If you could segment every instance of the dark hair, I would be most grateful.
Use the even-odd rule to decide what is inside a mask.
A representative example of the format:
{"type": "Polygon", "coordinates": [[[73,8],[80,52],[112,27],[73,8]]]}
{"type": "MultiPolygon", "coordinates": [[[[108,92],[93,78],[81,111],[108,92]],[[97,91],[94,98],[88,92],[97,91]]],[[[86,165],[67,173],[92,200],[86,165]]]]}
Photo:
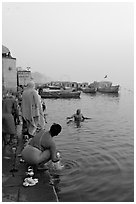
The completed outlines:
{"type": "Polygon", "coordinates": [[[77,109],[77,114],[80,114],[81,113],[81,109],[77,109]]]}
{"type": "Polygon", "coordinates": [[[56,136],[60,133],[62,128],[61,125],[55,123],[51,126],[50,130],[51,136],[56,136]]]}

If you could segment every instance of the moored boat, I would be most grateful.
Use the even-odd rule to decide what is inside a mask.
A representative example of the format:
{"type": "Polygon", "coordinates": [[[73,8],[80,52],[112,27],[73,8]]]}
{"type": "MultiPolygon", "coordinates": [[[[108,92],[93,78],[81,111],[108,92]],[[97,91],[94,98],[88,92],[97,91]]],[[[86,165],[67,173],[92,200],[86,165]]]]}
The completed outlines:
{"type": "Polygon", "coordinates": [[[81,92],[79,91],[74,91],[60,90],[55,90],[51,91],[49,90],[45,90],[47,91],[42,91],[40,94],[42,98],[80,98],[80,96],[81,92]]]}
{"type": "Polygon", "coordinates": [[[96,93],[97,89],[98,88],[92,87],[84,87],[86,88],[82,88],[83,93],[96,93]]]}
{"type": "Polygon", "coordinates": [[[109,93],[118,93],[119,89],[119,85],[114,85],[116,86],[104,87],[98,87],[97,90],[98,92],[109,93]]]}
{"type": "Polygon", "coordinates": [[[100,82],[94,82],[95,86],[97,87],[97,91],[99,92],[106,93],[118,93],[119,89],[119,85],[112,85],[112,82],[108,81],[102,81],[100,82]]]}

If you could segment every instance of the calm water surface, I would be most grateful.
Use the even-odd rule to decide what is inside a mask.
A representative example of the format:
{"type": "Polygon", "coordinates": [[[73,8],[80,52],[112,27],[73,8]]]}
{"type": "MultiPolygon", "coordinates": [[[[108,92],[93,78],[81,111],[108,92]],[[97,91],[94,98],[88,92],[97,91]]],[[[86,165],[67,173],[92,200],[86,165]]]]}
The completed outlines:
{"type": "Polygon", "coordinates": [[[45,102],[47,106],[47,130],[53,122],[60,123],[63,128],[61,134],[55,138],[58,150],[60,150],[63,164],[65,165],[65,169],[57,174],[60,177],[56,183],[56,190],[60,201],[65,202],[123,202],[129,202],[134,201],[134,132],[133,128],[134,124],[134,105],[133,92],[128,90],[122,89],[118,95],[96,93],[98,94],[93,95],[81,93],[81,99],[46,99],[45,102]],[[83,115],[87,117],[92,117],[92,119],[84,121],[78,126],[72,122],[67,124],[66,116],[70,116],[75,112],[77,108],[81,108],[83,115]]]}

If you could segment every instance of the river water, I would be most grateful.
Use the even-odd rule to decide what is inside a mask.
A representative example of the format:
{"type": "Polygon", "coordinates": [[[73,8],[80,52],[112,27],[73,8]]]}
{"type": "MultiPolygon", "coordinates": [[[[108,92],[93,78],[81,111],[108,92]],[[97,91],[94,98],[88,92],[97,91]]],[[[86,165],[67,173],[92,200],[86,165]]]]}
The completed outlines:
{"type": "Polygon", "coordinates": [[[61,153],[62,158],[62,162],[65,166],[64,170],[56,174],[56,191],[60,201],[65,202],[130,202],[134,201],[134,95],[133,91],[125,89],[121,89],[118,95],[97,93],[93,95],[82,93],[80,99],[44,99],[47,107],[47,130],[53,122],[60,123],[62,126],[62,131],[58,136],[54,138],[58,149],[61,153]],[[80,107],[84,116],[93,118],[82,122],[79,127],[74,122],[67,123],[66,117],[72,115],[80,107]]]}

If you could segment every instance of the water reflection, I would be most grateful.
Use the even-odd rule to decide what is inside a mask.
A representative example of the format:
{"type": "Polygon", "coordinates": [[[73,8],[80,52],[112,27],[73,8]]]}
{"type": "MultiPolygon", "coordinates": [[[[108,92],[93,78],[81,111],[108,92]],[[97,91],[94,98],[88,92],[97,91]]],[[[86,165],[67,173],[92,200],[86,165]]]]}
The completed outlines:
{"type": "Polygon", "coordinates": [[[74,122],[77,128],[80,128],[81,126],[81,121],[76,121],[74,122]]]}
{"type": "Polygon", "coordinates": [[[119,93],[102,93],[102,95],[105,95],[111,97],[119,97],[119,93]]]}
{"type": "Polygon", "coordinates": [[[50,185],[53,185],[55,187],[56,193],[59,193],[61,191],[60,184],[60,176],[57,172],[55,173],[56,172],[52,173],[54,172],[50,173],[50,185]]]}

